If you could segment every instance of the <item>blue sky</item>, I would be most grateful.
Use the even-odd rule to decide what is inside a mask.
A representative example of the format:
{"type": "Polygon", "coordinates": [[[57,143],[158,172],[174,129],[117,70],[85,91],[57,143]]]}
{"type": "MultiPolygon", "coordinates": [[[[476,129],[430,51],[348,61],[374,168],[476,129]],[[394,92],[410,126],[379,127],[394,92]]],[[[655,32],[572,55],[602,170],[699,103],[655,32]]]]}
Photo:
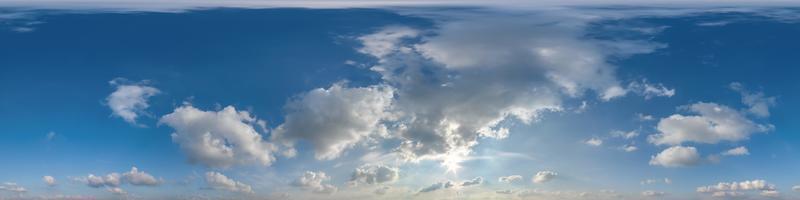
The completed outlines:
{"type": "Polygon", "coordinates": [[[0,160],[0,199],[570,199],[800,199],[800,181],[796,175],[798,138],[796,120],[799,85],[792,80],[798,75],[800,19],[793,5],[770,6],[713,4],[675,6],[598,4],[576,1],[575,5],[533,5],[511,8],[506,5],[448,2],[433,6],[409,1],[407,5],[326,4],[288,5],[263,3],[232,5],[209,2],[147,6],[146,1],[65,5],[57,2],[37,1],[0,3],[0,151],[7,152],[0,160]]]}

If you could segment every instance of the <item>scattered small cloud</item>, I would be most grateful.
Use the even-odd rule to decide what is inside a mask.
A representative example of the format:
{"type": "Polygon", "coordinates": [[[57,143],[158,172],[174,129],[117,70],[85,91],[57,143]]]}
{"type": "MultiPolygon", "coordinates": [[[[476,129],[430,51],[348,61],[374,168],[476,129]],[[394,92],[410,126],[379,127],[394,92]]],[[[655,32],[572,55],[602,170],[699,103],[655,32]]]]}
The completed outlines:
{"type": "Polygon", "coordinates": [[[540,171],[535,174],[532,179],[533,183],[543,183],[548,182],[554,179],[558,175],[556,172],[550,171],[540,171]]]}

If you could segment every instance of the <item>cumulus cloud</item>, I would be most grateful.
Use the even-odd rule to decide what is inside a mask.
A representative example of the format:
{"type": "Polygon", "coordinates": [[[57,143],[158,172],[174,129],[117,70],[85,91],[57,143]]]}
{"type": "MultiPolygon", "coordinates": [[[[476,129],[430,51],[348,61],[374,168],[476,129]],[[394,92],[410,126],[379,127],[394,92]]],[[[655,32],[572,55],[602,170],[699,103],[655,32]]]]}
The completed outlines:
{"type": "Polygon", "coordinates": [[[739,141],[748,139],[752,134],[759,133],[764,133],[773,129],[773,126],[768,124],[757,124],[749,119],[741,113],[728,107],[714,103],[707,103],[701,102],[686,106],[686,110],[698,115],[688,115],[675,114],[660,120],[657,126],[658,134],[651,135],[648,139],[651,143],[659,145],[667,144],[672,145],[677,145],[686,142],[708,143],[715,144],[721,141],[739,141]]]}
{"type": "Polygon", "coordinates": [[[749,151],[746,147],[742,146],[731,149],[730,149],[722,153],[722,155],[731,156],[736,156],[749,155],[749,151]]]}
{"type": "Polygon", "coordinates": [[[93,174],[89,174],[85,179],[85,182],[88,186],[96,188],[105,186],[114,187],[121,185],[122,181],[121,182],[121,177],[119,173],[110,173],[105,176],[97,176],[93,174]]]}
{"type": "Polygon", "coordinates": [[[776,104],[776,97],[766,97],[763,92],[754,92],[748,91],[741,83],[735,82],[730,84],[731,89],[740,93],[742,97],[742,103],[748,106],[747,112],[758,117],[769,117],[770,113],[768,109],[776,104]]]}
{"type": "Polygon", "coordinates": [[[400,157],[408,161],[417,161],[425,159],[438,160],[448,163],[457,163],[468,155],[481,137],[502,139],[508,136],[508,128],[503,121],[517,120],[525,124],[535,122],[543,113],[562,110],[562,98],[581,98],[588,92],[605,101],[625,95],[627,91],[616,78],[614,66],[607,59],[652,52],[663,45],[642,41],[616,40],[612,42],[587,39],[584,35],[585,25],[592,21],[585,18],[574,18],[543,12],[534,17],[522,19],[518,16],[492,15],[460,15],[439,25],[433,34],[423,34],[410,28],[389,27],[359,38],[363,45],[360,52],[373,57],[378,61],[369,69],[380,74],[383,80],[382,84],[394,89],[393,109],[397,114],[392,136],[402,142],[396,150],[400,157]],[[553,25],[548,22],[557,19],[571,22],[553,25]]]}
{"type": "Polygon", "coordinates": [[[121,78],[110,80],[111,85],[116,87],[116,90],[109,95],[106,99],[106,103],[112,111],[113,115],[121,118],[128,123],[136,125],[137,124],[136,119],[142,115],[146,115],[145,111],[149,106],[147,100],[151,97],[160,93],[158,89],[147,85],[147,80],[140,83],[133,83],[121,78]]]}
{"type": "Polygon", "coordinates": [[[557,173],[552,171],[539,171],[538,173],[533,176],[532,181],[535,183],[544,183],[550,181],[556,177],[557,175],[557,173]]]}
{"type": "Polygon", "coordinates": [[[775,185],[769,183],[764,180],[748,180],[750,181],[734,182],[720,182],[715,185],[703,186],[697,188],[696,191],[700,193],[705,193],[710,194],[715,197],[726,197],[743,196],[748,191],[760,191],[762,196],[776,196],[779,194],[776,189],[775,185]]]}
{"type": "Polygon", "coordinates": [[[656,165],[666,167],[682,167],[693,166],[699,164],[701,160],[699,153],[695,147],[678,146],[674,146],[664,150],[656,155],[652,156],[649,162],[650,165],[656,165]]]}
{"type": "Polygon", "coordinates": [[[524,178],[520,175],[512,175],[508,176],[503,176],[498,178],[498,182],[505,183],[512,183],[517,182],[522,180],[524,178]]]}
{"type": "Polygon", "coordinates": [[[47,186],[55,186],[56,184],[56,179],[54,177],[50,176],[44,176],[43,175],[42,180],[47,186]]]}
{"type": "Polygon", "coordinates": [[[592,138],[585,141],[584,143],[591,146],[601,146],[603,144],[603,140],[599,138],[595,138],[597,137],[593,138],[592,138]]]}
{"type": "Polygon", "coordinates": [[[251,186],[238,181],[233,180],[222,174],[218,172],[206,172],[205,176],[205,180],[209,187],[213,189],[244,193],[250,194],[254,193],[251,186]]]}
{"type": "Polygon", "coordinates": [[[364,165],[355,169],[353,173],[350,181],[354,183],[377,184],[390,183],[395,181],[399,179],[399,169],[379,164],[380,165],[364,165]]]}
{"type": "Polygon", "coordinates": [[[161,183],[161,181],[157,179],[153,176],[143,171],[139,171],[137,167],[132,167],[130,171],[122,174],[122,177],[124,181],[133,185],[140,185],[153,186],[157,185],[161,183]]]}
{"type": "Polygon", "coordinates": [[[197,163],[212,167],[228,167],[233,165],[248,164],[254,163],[269,166],[275,159],[273,152],[277,149],[274,145],[263,140],[261,135],[253,126],[261,121],[252,116],[246,111],[238,111],[232,106],[228,106],[219,111],[206,111],[200,110],[190,105],[184,105],[176,108],[173,112],[162,117],[158,123],[168,125],[176,131],[170,135],[174,143],[178,143],[182,151],[188,155],[188,160],[192,163],[197,163]]]}
{"type": "Polygon", "coordinates": [[[642,194],[642,196],[651,197],[657,197],[664,196],[667,194],[664,192],[650,190],[646,190],[648,191],[644,191],[640,194],[642,194]]]}
{"type": "Polygon", "coordinates": [[[4,182],[6,183],[0,184],[0,191],[6,191],[16,193],[18,194],[27,192],[27,189],[23,187],[18,185],[17,183],[9,182],[4,182]]]}
{"type": "Polygon", "coordinates": [[[332,178],[321,171],[318,172],[306,171],[303,175],[293,182],[292,185],[306,189],[316,193],[326,194],[330,194],[335,192],[339,189],[331,184],[322,183],[328,181],[332,178]]]}
{"type": "Polygon", "coordinates": [[[386,86],[376,86],[349,88],[342,83],[337,83],[326,89],[320,88],[310,91],[294,99],[286,106],[288,113],[283,124],[279,125],[274,131],[272,137],[273,141],[279,141],[288,146],[292,146],[296,140],[303,139],[313,144],[316,159],[330,160],[339,157],[343,151],[364,140],[371,136],[384,136],[388,134],[385,125],[381,122],[390,117],[389,109],[393,99],[393,89],[386,86]]]}
{"type": "MultiPolygon", "coordinates": [[[[115,172],[110,173],[104,176],[99,176],[91,174],[85,177],[75,178],[75,180],[83,183],[92,188],[99,188],[104,187],[108,191],[115,194],[125,194],[124,190],[120,188],[122,185],[127,184],[138,186],[155,186],[161,184],[163,180],[155,178],[155,177],[143,171],[139,171],[137,167],[132,167],[130,171],[122,173],[122,174],[115,172]]],[[[55,182],[54,178],[52,182],[55,182]]]]}

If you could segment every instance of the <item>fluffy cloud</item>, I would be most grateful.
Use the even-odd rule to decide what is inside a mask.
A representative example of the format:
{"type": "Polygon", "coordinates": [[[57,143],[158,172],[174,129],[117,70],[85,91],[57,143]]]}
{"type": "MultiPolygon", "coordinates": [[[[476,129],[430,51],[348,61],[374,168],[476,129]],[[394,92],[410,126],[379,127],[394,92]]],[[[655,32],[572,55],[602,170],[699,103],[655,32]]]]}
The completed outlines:
{"type": "Polygon", "coordinates": [[[722,153],[722,155],[731,156],[736,156],[749,155],[749,151],[746,147],[742,146],[731,149],[730,149],[722,153]]]}
{"type": "Polygon", "coordinates": [[[130,83],[124,79],[118,78],[108,82],[117,89],[106,98],[106,103],[112,111],[113,115],[121,118],[127,122],[133,124],[137,124],[136,119],[141,115],[146,114],[145,111],[149,106],[147,99],[161,92],[157,89],[146,85],[147,81],[143,81],[142,83],[130,83]]]}
{"type": "Polygon", "coordinates": [[[96,188],[105,186],[114,187],[120,186],[122,182],[121,179],[121,175],[118,173],[111,173],[104,176],[96,176],[93,174],[89,174],[85,179],[85,181],[88,186],[96,188]]]}
{"type": "Polygon", "coordinates": [[[263,122],[253,117],[246,111],[237,111],[233,106],[229,106],[219,111],[206,111],[200,110],[190,105],[184,105],[175,109],[173,113],[167,114],[160,119],[159,123],[172,127],[175,131],[171,136],[173,141],[179,144],[181,149],[187,154],[190,162],[197,163],[212,167],[227,167],[239,164],[250,164],[255,163],[268,166],[275,160],[273,153],[276,149],[273,144],[263,140],[261,135],[253,126],[257,124],[263,124],[263,122]]]}
{"type": "Polygon", "coordinates": [[[498,178],[498,182],[505,183],[511,183],[519,181],[521,181],[523,177],[520,175],[512,175],[508,176],[503,176],[498,178]]]}
{"type": "Polygon", "coordinates": [[[686,106],[687,110],[698,115],[687,115],[676,114],[660,120],[657,126],[658,134],[651,135],[648,139],[651,143],[659,145],[667,144],[676,145],[686,142],[709,143],[714,144],[723,141],[739,141],[747,139],[754,133],[763,133],[773,129],[772,125],[757,124],[749,119],[741,113],[726,106],[720,105],[713,103],[705,103],[701,102],[686,106]]]}
{"type": "Polygon", "coordinates": [[[640,194],[642,194],[642,196],[651,197],[657,197],[664,196],[667,194],[664,192],[650,190],[646,190],[648,191],[644,191],[640,194]]]}
{"type": "Polygon", "coordinates": [[[774,106],[776,102],[776,97],[766,97],[763,92],[753,92],[749,91],[740,83],[735,82],[730,84],[730,88],[735,91],[740,92],[742,99],[742,103],[748,106],[748,113],[752,114],[759,117],[768,117],[770,114],[769,107],[774,106]]]}
{"type": "Polygon", "coordinates": [[[551,13],[544,12],[523,20],[518,16],[507,16],[461,15],[440,25],[434,34],[423,34],[410,28],[390,27],[359,38],[363,45],[359,52],[375,57],[377,61],[370,69],[380,74],[383,80],[382,84],[395,89],[393,109],[397,114],[397,120],[390,123],[398,129],[390,135],[402,141],[397,150],[400,157],[409,161],[416,161],[425,159],[438,160],[454,165],[471,153],[472,147],[478,143],[478,138],[505,138],[508,134],[508,127],[501,122],[508,120],[518,120],[526,124],[535,121],[545,112],[562,110],[562,98],[581,98],[585,93],[596,94],[601,100],[608,100],[625,95],[628,91],[621,86],[615,75],[615,67],[606,60],[611,58],[651,52],[663,45],[641,41],[617,40],[613,42],[583,38],[585,25],[592,21],[585,18],[571,18],[551,13]],[[556,19],[570,22],[556,25],[548,23],[556,19]]]}
{"type": "Polygon", "coordinates": [[[351,177],[351,182],[356,183],[376,184],[389,183],[396,181],[399,177],[399,169],[383,165],[365,165],[358,168],[356,168],[351,177]]]}
{"type": "Polygon", "coordinates": [[[650,165],[657,165],[665,167],[683,167],[696,165],[700,163],[701,159],[699,153],[695,147],[674,146],[664,150],[658,154],[654,156],[652,156],[649,162],[650,165]]]}
{"type": "Polygon", "coordinates": [[[795,185],[797,186],[793,186],[792,189],[793,191],[800,192],[800,185],[795,185]]]}
{"type": "Polygon", "coordinates": [[[533,176],[532,181],[535,183],[544,183],[549,181],[553,179],[557,176],[557,173],[552,171],[539,171],[538,173],[533,176]]]}
{"type": "Polygon", "coordinates": [[[318,172],[306,171],[303,175],[293,182],[292,185],[299,187],[301,187],[305,189],[310,190],[315,193],[330,194],[335,192],[339,189],[331,184],[322,183],[331,179],[331,178],[324,173],[320,171],[318,172]]]}
{"type": "Polygon", "coordinates": [[[18,185],[17,183],[10,182],[6,182],[2,184],[0,184],[0,191],[6,191],[16,193],[23,193],[27,192],[27,189],[23,187],[18,185]]]}
{"type": "Polygon", "coordinates": [[[593,138],[586,140],[584,143],[591,146],[601,146],[603,144],[603,140],[599,138],[593,138]]]}
{"type": "Polygon", "coordinates": [[[152,186],[157,185],[161,183],[161,181],[157,179],[153,176],[143,171],[139,171],[137,167],[132,167],[130,171],[128,172],[123,173],[122,176],[124,181],[133,185],[143,185],[152,186]]]}
{"type": "MultiPolygon", "coordinates": [[[[95,188],[105,187],[107,191],[108,191],[114,194],[125,194],[124,190],[119,187],[125,184],[129,184],[137,186],[154,186],[159,185],[162,181],[147,173],[140,171],[136,167],[132,167],[130,171],[121,174],[116,172],[110,173],[104,176],[97,176],[93,174],[90,174],[86,177],[77,178],[74,180],[85,183],[87,186],[95,188]]],[[[53,178],[53,182],[55,181],[53,178]]]]}
{"type": "Polygon", "coordinates": [[[703,186],[696,189],[697,192],[710,194],[715,197],[726,197],[741,196],[745,194],[744,192],[751,191],[760,191],[762,196],[778,196],[775,185],[770,184],[763,180],[750,180],[752,181],[732,182],[720,182],[715,185],[703,186]]]}
{"type": "Polygon", "coordinates": [[[638,147],[631,145],[625,145],[620,148],[621,149],[626,152],[633,152],[639,149],[638,148],[638,147]]]}
{"type": "Polygon", "coordinates": [[[273,131],[272,139],[289,146],[293,145],[295,140],[302,139],[310,142],[314,147],[316,159],[334,159],[341,155],[344,150],[373,135],[387,135],[387,129],[381,122],[390,116],[388,110],[392,103],[393,97],[393,89],[385,86],[376,86],[353,88],[346,87],[340,82],[326,89],[320,88],[308,92],[291,101],[286,107],[288,111],[285,121],[273,131]]]}
{"type": "Polygon", "coordinates": [[[205,176],[205,180],[209,187],[213,189],[220,190],[225,190],[234,192],[247,193],[251,194],[254,193],[251,186],[238,181],[233,180],[218,172],[206,172],[205,176]]]}
{"type": "Polygon", "coordinates": [[[50,176],[44,176],[43,175],[42,180],[46,185],[51,186],[55,186],[56,184],[56,179],[54,177],[50,176]]]}

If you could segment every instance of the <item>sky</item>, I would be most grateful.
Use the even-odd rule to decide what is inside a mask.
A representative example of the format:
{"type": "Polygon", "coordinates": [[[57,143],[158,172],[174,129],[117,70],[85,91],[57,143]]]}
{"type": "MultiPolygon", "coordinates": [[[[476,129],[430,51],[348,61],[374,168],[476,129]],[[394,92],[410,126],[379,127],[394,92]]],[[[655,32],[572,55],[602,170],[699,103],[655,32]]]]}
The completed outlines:
{"type": "Polygon", "coordinates": [[[798,113],[800,62],[800,9],[791,1],[748,2],[693,1],[681,3],[629,1],[544,1],[540,3],[456,1],[423,2],[419,1],[179,1],[155,4],[149,0],[89,1],[0,1],[0,153],[0,199],[646,199],[800,199],[798,113]]]}

